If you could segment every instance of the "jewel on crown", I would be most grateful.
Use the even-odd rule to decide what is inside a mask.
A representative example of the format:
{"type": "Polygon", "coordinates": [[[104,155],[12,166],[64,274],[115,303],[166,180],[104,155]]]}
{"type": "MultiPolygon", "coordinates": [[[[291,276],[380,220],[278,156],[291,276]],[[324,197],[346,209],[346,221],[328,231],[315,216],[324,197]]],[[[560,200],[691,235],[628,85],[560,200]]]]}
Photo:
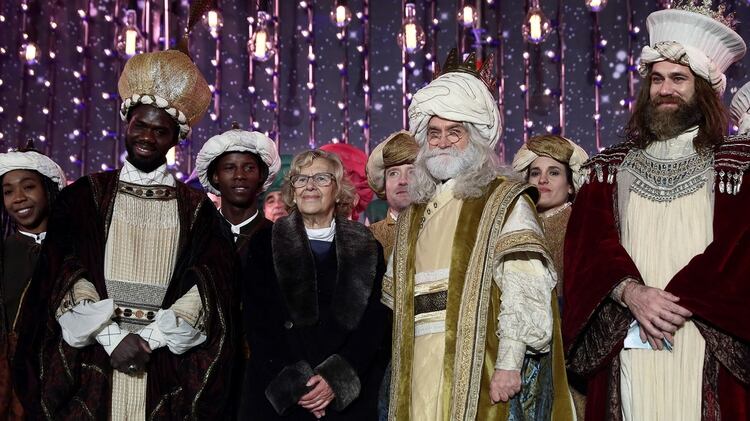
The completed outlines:
{"type": "Polygon", "coordinates": [[[442,68],[436,65],[433,80],[447,73],[454,72],[459,72],[471,74],[481,80],[494,95],[496,95],[496,79],[494,65],[494,54],[489,54],[482,64],[481,68],[477,70],[477,61],[475,52],[471,52],[464,61],[458,59],[458,52],[456,48],[450,50],[442,68]]]}
{"type": "Polygon", "coordinates": [[[715,11],[711,8],[713,1],[711,0],[682,0],[674,5],[673,9],[687,11],[701,14],[709,17],[717,21],[734,30],[738,22],[735,18],[734,12],[725,15],[726,11],[726,4],[720,3],[715,11]]]}

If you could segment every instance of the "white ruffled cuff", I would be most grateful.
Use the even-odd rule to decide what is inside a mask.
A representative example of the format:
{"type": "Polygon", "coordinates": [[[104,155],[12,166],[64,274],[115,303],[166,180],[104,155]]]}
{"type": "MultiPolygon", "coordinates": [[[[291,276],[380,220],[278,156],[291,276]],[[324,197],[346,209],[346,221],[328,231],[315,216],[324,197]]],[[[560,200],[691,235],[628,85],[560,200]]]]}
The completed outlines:
{"type": "Polygon", "coordinates": [[[207,337],[184,320],[176,315],[172,309],[158,311],[153,322],[149,325],[143,328],[138,334],[149,343],[150,348],[153,350],[166,346],[174,354],[182,354],[206,341],[207,337]]]}
{"type": "Polygon", "coordinates": [[[82,348],[94,343],[94,339],[98,334],[102,328],[111,323],[111,318],[114,313],[115,307],[114,303],[112,299],[106,299],[96,302],[92,302],[87,300],[83,301],[64,313],[57,319],[62,331],[62,336],[66,343],[75,348],[82,348]]]}

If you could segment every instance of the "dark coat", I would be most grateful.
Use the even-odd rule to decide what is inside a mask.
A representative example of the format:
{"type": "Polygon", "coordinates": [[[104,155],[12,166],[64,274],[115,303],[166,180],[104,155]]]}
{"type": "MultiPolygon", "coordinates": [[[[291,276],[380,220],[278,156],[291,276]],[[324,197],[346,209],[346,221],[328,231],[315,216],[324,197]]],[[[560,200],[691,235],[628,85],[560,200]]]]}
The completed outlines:
{"type": "Polygon", "coordinates": [[[252,239],[248,251],[250,271],[245,273],[243,300],[243,315],[251,354],[245,381],[247,407],[242,419],[273,420],[315,420],[311,413],[297,405],[298,398],[307,391],[305,383],[313,373],[320,374],[330,385],[336,396],[327,409],[325,419],[374,420],[377,416],[376,406],[378,390],[390,348],[390,331],[387,308],[380,302],[382,276],[384,272],[382,249],[367,228],[358,223],[336,218],[335,241],[327,255],[313,255],[300,214],[295,212],[289,216],[278,220],[271,229],[259,230],[252,239]],[[283,416],[278,415],[274,407],[286,409],[283,416]]]}
{"type": "MultiPolygon", "coordinates": [[[[18,321],[20,335],[14,363],[14,386],[23,402],[29,420],[53,418],[57,420],[108,419],[111,403],[111,365],[109,356],[99,344],[73,349],[63,340],[55,312],[64,296],[76,280],[83,278],[92,282],[102,300],[107,298],[103,264],[108,230],[118,186],[119,171],[87,175],[64,189],[56,201],[50,217],[48,231],[33,278],[24,297],[18,321]]],[[[236,266],[232,245],[220,235],[219,214],[206,196],[178,182],[174,192],[178,205],[180,228],[177,262],[161,307],[166,309],[196,284],[206,311],[206,342],[181,355],[172,354],[166,347],[153,351],[149,361],[146,406],[147,418],[160,420],[207,419],[224,419],[228,417],[229,387],[225,386],[232,375],[238,346],[236,322],[231,317],[238,301],[233,289],[236,266]]]]}

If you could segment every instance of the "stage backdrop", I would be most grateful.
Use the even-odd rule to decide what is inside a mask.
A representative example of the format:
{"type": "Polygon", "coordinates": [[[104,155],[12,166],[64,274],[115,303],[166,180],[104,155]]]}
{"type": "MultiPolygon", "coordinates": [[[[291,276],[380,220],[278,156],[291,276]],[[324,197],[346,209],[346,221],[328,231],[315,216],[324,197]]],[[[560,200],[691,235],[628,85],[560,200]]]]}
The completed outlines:
{"type": "MultiPolygon", "coordinates": [[[[177,151],[173,170],[181,177],[189,176],[196,153],[207,138],[230,128],[234,120],[245,128],[257,128],[277,139],[280,153],[292,154],[333,141],[348,142],[367,151],[404,123],[403,105],[417,89],[432,80],[434,56],[442,63],[450,48],[460,45],[464,52],[478,51],[480,61],[493,51],[497,56],[498,101],[505,119],[505,131],[497,152],[508,162],[527,136],[549,132],[561,133],[578,142],[590,153],[619,141],[639,79],[635,70],[640,49],[647,42],[646,15],[671,3],[667,1],[610,0],[600,12],[592,12],[582,0],[511,1],[415,0],[412,7],[399,0],[280,0],[274,1],[220,0],[213,5],[218,15],[208,17],[192,31],[190,53],[215,91],[211,110],[177,151]],[[396,42],[405,20],[404,9],[414,7],[414,21],[425,33],[424,48],[405,54],[396,42]],[[248,49],[251,34],[261,32],[258,12],[268,12],[267,34],[275,53],[265,61],[250,60],[248,49]],[[549,33],[539,45],[528,42],[523,37],[523,23],[531,19],[549,20],[549,33]],[[330,15],[337,5],[346,6],[352,18],[342,29],[336,26],[330,15]]],[[[115,45],[128,29],[138,28],[144,49],[156,50],[175,45],[183,29],[189,4],[187,0],[4,0],[0,4],[0,148],[4,150],[23,144],[29,138],[59,162],[73,180],[82,174],[119,167],[124,152],[116,86],[125,58],[115,45]]],[[[725,103],[745,81],[750,57],[729,69],[725,103]]],[[[744,0],[726,2],[740,22],[750,22],[750,8],[744,0]]],[[[737,30],[747,40],[750,26],[739,24],[737,30]]],[[[596,6],[602,0],[588,0],[596,6]]],[[[347,18],[346,9],[338,16],[347,18]]]]}

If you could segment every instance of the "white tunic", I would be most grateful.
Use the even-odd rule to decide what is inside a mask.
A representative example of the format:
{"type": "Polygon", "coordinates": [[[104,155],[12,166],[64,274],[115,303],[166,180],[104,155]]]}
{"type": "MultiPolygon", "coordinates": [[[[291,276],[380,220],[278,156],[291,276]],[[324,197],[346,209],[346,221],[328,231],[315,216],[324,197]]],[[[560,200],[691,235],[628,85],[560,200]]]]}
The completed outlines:
{"type": "MultiPolygon", "coordinates": [[[[618,175],[618,196],[622,244],[635,263],[647,286],[664,289],[672,277],[696,255],[702,253],[713,238],[713,171],[707,174],[708,181],[695,192],[667,201],[655,201],[631,191],[630,187],[637,177],[631,173],[620,171],[618,175]]],[[[702,392],[701,392],[705,342],[695,325],[689,321],[675,334],[672,352],[664,350],[625,349],[620,353],[622,410],[625,421],[668,421],[672,420],[697,421],[701,419],[702,392]]],[[[698,130],[690,130],[673,139],[653,143],[645,151],[648,156],[663,161],[682,159],[695,153],[692,141],[698,130]]]]}

